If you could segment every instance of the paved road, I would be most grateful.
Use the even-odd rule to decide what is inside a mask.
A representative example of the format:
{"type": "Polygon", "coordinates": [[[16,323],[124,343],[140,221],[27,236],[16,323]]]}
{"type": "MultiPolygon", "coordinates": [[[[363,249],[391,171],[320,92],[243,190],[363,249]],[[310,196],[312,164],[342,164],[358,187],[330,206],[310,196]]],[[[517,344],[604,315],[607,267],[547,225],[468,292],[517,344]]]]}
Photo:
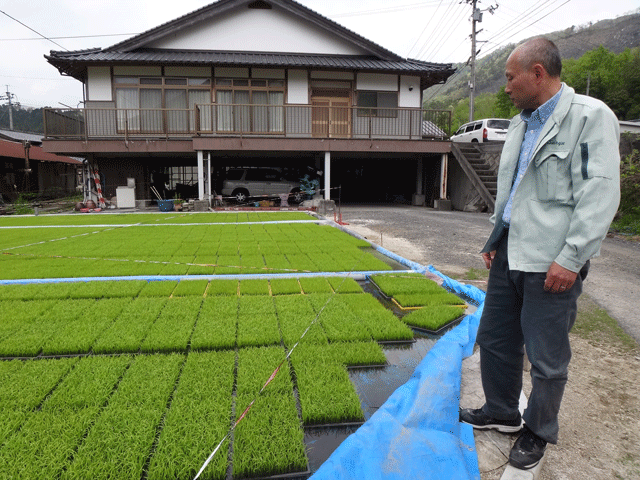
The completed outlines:
{"type": "MultiPolygon", "coordinates": [[[[462,275],[471,268],[485,269],[479,253],[492,227],[487,213],[443,212],[423,207],[393,206],[343,205],[341,209],[343,222],[349,223],[349,228],[366,237],[371,241],[409,259],[425,265],[431,264],[440,271],[453,277],[462,275]]],[[[602,243],[601,256],[592,260],[592,267],[584,286],[584,291],[615,318],[623,329],[640,343],[640,244],[616,238],[608,238],[602,243]]]]}

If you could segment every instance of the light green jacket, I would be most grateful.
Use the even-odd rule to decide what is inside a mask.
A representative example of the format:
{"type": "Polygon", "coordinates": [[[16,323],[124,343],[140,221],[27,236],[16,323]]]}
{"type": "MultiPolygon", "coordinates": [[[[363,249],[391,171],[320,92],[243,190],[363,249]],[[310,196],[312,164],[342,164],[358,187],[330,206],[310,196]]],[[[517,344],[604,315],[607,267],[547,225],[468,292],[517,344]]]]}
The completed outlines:
{"type": "MultiPolygon", "coordinates": [[[[617,210],[620,198],[619,158],[619,123],[612,111],[601,101],[575,93],[573,89],[565,85],[558,104],[541,131],[530,163],[513,199],[511,220],[508,232],[508,257],[510,269],[528,272],[546,272],[553,261],[577,273],[587,261],[598,254],[602,241],[617,210]]],[[[512,119],[501,155],[495,213],[491,219],[496,226],[482,252],[495,250],[503,227],[501,217],[508,199],[526,127],[525,123],[518,114],[512,119]]]]}

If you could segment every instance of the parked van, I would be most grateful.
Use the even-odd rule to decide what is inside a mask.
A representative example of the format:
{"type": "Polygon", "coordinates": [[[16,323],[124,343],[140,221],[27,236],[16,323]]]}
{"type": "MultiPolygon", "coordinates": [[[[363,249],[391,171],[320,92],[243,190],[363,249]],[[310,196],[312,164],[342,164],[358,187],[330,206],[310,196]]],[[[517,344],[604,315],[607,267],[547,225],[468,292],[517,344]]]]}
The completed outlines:
{"type": "Polygon", "coordinates": [[[505,140],[510,121],[507,119],[483,119],[467,123],[462,125],[451,138],[451,141],[458,142],[480,142],[501,141],[505,140]]]}

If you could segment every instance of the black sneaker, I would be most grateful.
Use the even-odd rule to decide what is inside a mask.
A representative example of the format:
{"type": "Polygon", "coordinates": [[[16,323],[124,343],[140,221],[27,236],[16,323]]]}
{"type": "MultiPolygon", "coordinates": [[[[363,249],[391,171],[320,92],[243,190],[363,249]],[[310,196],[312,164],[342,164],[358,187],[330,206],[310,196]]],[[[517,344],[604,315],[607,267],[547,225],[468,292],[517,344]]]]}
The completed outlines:
{"type": "Polygon", "coordinates": [[[509,462],[515,468],[526,470],[535,467],[540,461],[544,455],[547,444],[547,441],[541,438],[534,433],[525,425],[522,433],[516,441],[510,453],[509,462]]]}
{"type": "Polygon", "coordinates": [[[499,420],[491,417],[485,414],[482,408],[477,409],[460,409],[459,418],[461,422],[472,425],[474,429],[485,430],[491,429],[506,433],[512,433],[519,432],[522,428],[523,421],[519,413],[515,420],[499,420]]]}

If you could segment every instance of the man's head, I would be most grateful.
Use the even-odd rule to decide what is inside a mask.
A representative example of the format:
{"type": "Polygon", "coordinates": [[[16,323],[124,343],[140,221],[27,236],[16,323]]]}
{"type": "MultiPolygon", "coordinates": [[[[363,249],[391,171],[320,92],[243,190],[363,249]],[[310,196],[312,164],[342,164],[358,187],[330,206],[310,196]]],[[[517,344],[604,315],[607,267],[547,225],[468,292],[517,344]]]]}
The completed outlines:
{"type": "Polygon", "coordinates": [[[507,61],[505,73],[507,80],[505,90],[516,107],[523,109],[535,109],[544,103],[557,93],[561,85],[560,77],[562,65],[558,49],[552,41],[542,37],[530,40],[519,46],[512,52],[507,61]]]}

